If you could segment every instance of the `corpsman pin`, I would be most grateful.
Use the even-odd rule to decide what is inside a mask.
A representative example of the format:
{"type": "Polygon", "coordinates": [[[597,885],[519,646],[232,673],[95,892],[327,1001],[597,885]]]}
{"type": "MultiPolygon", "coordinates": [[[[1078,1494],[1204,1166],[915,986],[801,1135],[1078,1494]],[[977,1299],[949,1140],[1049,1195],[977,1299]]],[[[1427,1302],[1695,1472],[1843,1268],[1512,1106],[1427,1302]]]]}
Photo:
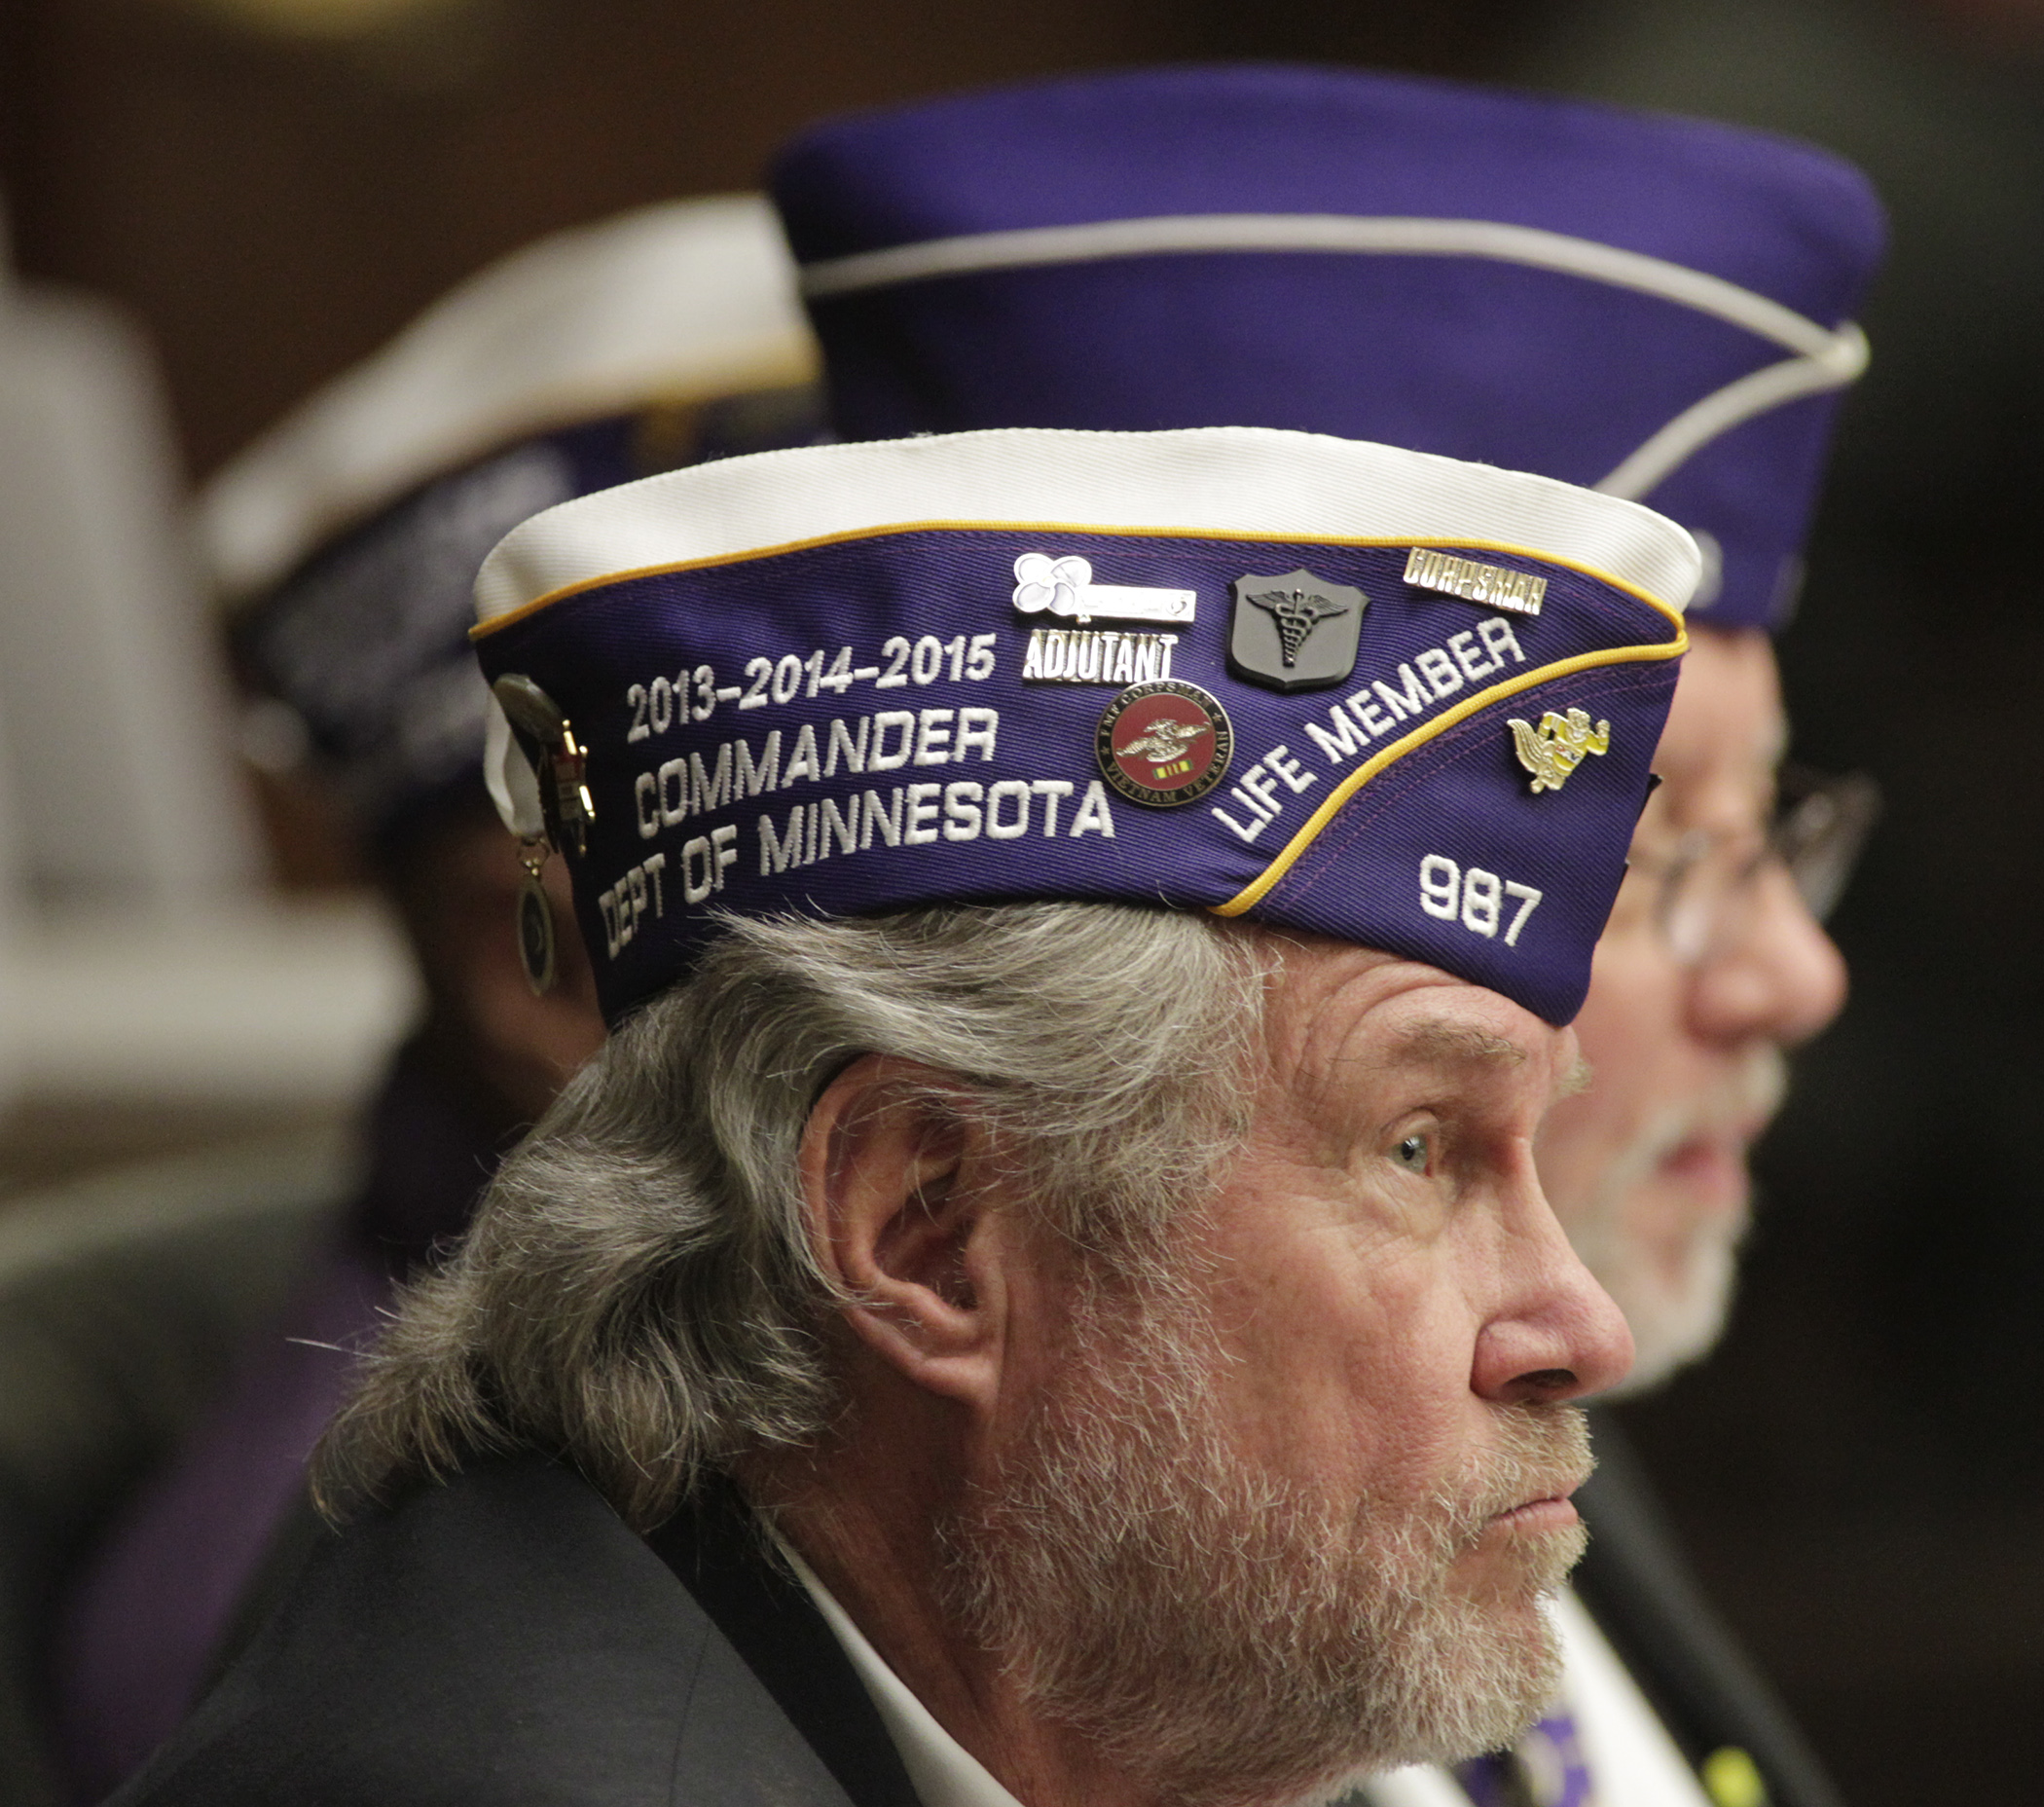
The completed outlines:
{"type": "Polygon", "coordinates": [[[1251,682],[1287,692],[1328,687],[1344,682],[1355,670],[1362,620],[1369,601],[1361,589],[1330,582],[1301,568],[1277,576],[1245,575],[1232,582],[1234,602],[1228,651],[1230,669],[1251,682]]]}

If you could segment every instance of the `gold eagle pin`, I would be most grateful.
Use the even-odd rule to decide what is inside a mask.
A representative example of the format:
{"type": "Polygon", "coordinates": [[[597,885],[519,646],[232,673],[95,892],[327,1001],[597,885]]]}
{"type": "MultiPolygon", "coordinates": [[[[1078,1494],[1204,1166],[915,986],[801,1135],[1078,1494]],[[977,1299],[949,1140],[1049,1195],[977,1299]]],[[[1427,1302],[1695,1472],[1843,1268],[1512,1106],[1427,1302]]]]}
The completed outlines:
{"type": "Polygon", "coordinates": [[[1600,719],[1593,729],[1588,713],[1572,706],[1564,715],[1551,710],[1543,715],[1537,729],[1521,719],[1509,719],[1519,763],[1532,775],[1531,792],[1558,791],[1587,756],[1605,755],[1610,743],[1610,721],[1600,719]]]}

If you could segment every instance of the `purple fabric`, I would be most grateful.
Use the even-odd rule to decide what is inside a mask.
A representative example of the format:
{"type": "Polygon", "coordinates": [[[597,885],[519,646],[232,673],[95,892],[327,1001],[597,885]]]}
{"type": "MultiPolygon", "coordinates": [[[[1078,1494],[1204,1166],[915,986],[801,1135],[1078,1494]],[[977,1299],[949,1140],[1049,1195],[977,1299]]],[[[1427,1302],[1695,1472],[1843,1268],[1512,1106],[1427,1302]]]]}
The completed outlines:
{"type": "Polygon", "coordinates": [[[1511,1751],[1480,1757],[1458,1765],[1453,1773],[1476,1807],[1589,1807],[1596,1797],[1594,1783],[1585,1759],[1573,1715],[1559,1709],[1542,1717],[1511,1751]]]}
{"type": "Polygon", "coordinates": [[[349,1219],[355,1235],[392,1272],[402,1273],[464,1232],[478,1198],[509,1144],[478,1124],[414,1046],[402,1051],[369,1112],[364,1133],[369,1166],[349,1219]]]}
{"type": "Polygon", "coordinates": [[[388,1293],[388,1276],[365,1251],[334,1249],[308,1279],[284,1319],[256,1350],[182,1455],[140,1495],[66,1609],[57,1651],[58,1712],[62,1756],[76,1801],[97,1802],[146,1759],[194,1704],[241,1595],[303,1486],[304,1462],[345,1390],[350,1357],[388,1293]]]}
{"type": "MultiPolygon", "coordinates": [[[[984,232],[1187,214],[1320,214],[1474,219],[1538,228],[1666,260],[1733,281],[1831,328],[1849,318],[1881,250],[1880,206],[1859,172],[1822,151],[1745,129],[1410,78],[1314,68],[1235,66],[1094,74],[858,115],[809,130],[782,156],[773,187],[802,263],[984,232]]],[[[853,439],[1015,424],[1131,429],[1240,424],[1327,431],[1596,484],[1658,429],[1706,394],[1789,355],[1776,342],[1668,301],[1579,277],[1480,258],[1313,252],[1141,255],[919,280],[814,301],[838,429],[853,439]]],[[[1718,542],[1723,588],[1697,618],[1731,627],[1772,621],[1790,597],[1838,397],[1835,392],[1770,411],[1706,446],[1641,498],[1718,542]]]]}
{"type": "Polygon", "coordinates": [[[1620,876],[1677,670],[1671,657],[1622,658],[1674,641],[1666,615],[1596,577],[1487,550],[1471,556],[1547,575],[1544,612],[1528,619],[1405,583],[1405,548],[959,528],[890,533],[688,571],[633,577],[569,596],[481,639],[487,675],[527,674],[555,699],[590,748],[587,775],[596,805],[587,857],[572,862],[578,913],[611,1019],[676,978],[714,929],[713,911],[848,916],[943,902],[1086,898],[1194,908],[1222,905],[1253,883],[1343,780],[1378,753],[1478,697],[1494,700],[1379,770],[1248,915],[1390,949],[1498,990],[1555,1023],[1574,1016],[1620,876]],[[1086,557],[1097,582],[1195,590],[1198,615],[1180,631],[1170,675],[1212,692],[1233,722],[1234,759],[1223,786],[1184,807],[1152,809],[1104,791],[1094,744],[1104,711],[1125,684],[1023,682],[1026,644],[1056,618],[1010,608],[1018,554],[1086,557]],[[1284,693],[1236,677],[1227,660],[1230,585],[1245,574],[1297,568],[1368,596],[1355,672],[1332,689],[1284,693]],[[953,649],[885,690],[868,675],[834,692],[800,681],[748,712],[727,701],[642,720],[630,693],[659,676],[712,667],[711,689],[762,671],[822,671],[848,645],[847,670],[881,671],[889,640],[953,649]],[[1563,790],[1533,795],[1507,721],[1577,706],[1611,723],[1610,753],[1585,761],[1563,790]],[[1543,894],[1525,922],[1429,913],[1420,874],[1432,858],[1543,894]],[[812,775],[805,755],[827,763],[833,719],[874,757],[812,775]],[[1004,838],[985,830],[997,785],[1012,829],[1031,792],[1027,831],[1004,838]],[[1616,654],[1607,664],[1515,687],[1559,661],[1616,654]],[[690,793],[722,769],[732,784],[706,805],[690,793]],[[1081,833],[1089,794],[1105,804],[1108,822],[1081,833]],[[976,679],[965,651],[976,634],[988,651],[976,679]],[[856,850],[833,838],[834,819],[856,825],[856,850]],[[750,795],[739,775],[764,765],[772,771],[750,795]],[[988,738],[964,748],[968,710],[988,738]]]}
{"type": "Polygon", "coordinates": [[[95,1803],[133,1771],[181,1721],[214,1668],[221,1641],[284,1519],[302,1495],[306,1459],[347,1386],[353,1355],[372,1337],[396,1276],[463,1226],[496,1154],[409,1051],[399,1060],[369,1117],[367,1176],[339,1241],[319,1254],[276,1324],[247,1350],[239,1370],[177,1457],[135,1496],[66,1602],[59,1624],[55,1669],[60,1752],[75,1801],[95,1803]]]}

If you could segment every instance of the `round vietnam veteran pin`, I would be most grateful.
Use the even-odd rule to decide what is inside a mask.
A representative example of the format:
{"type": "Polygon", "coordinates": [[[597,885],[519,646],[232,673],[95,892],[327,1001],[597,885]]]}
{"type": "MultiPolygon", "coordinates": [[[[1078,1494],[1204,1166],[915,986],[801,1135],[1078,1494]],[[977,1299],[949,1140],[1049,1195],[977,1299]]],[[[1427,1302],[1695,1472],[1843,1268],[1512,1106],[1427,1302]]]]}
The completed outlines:
{"type": "Polygon", "coordinates": [[[1193,802],[1221,784],[1232,757],[1232,727],[1220,700],[1198,685],[1171,679],[1135,684],[1121,691],[1105,710],[1096,736],[1096,756],[1106,780],[1119,794],[1146,806],[1167,808],[1193,802]]]}

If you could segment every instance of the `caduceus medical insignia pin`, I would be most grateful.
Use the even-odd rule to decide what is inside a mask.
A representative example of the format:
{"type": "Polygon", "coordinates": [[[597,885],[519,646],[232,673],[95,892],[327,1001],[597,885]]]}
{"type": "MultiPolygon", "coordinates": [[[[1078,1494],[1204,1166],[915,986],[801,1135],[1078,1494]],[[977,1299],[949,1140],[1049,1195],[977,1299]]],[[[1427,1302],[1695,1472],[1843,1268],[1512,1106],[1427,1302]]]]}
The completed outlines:
{"type": "Polygon", "coordinates": [[[1286,692],[1326,687],[1344,682],[1356,666],[1361,621],[1369,600],[1359,588],[1332,583],[1301,568],[1273,577],[1249,573],[1233,582],[1234,609],[1227,654],[1234,675],[1268,688],[1286,692]]]}
{"type": "Polygon", "coordinates": [[[1593,729],[1588,713],[1572,706],[1564,715],[1551,710],[1543,715],[1537,729],[1519,718],[1509,720],[1519,763],[1532,775],[1531,793],[1538,794],[1545,791],[1558,791],[1587,756],[1605,755],[1610,743],[1610,721],[1600,719],[1593,729]]]}

